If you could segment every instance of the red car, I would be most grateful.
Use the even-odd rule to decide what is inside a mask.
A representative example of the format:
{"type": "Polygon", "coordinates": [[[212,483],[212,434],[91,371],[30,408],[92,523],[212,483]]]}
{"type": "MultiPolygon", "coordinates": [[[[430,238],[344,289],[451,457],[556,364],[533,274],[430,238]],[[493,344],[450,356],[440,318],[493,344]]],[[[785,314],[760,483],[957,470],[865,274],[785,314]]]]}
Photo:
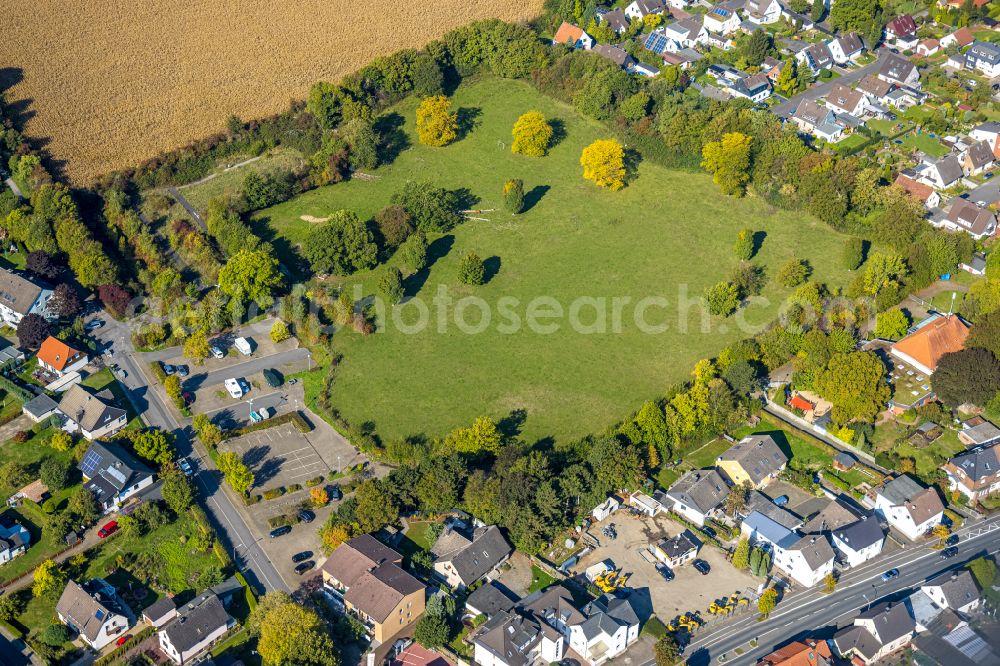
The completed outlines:
{"type": "Polygon", "coordinates": [[[132,634],[126,634],[116,639],[116,646],[121,646],[125,644],[129,640],[132,638],[132,634]]]}
{"type": "Polygon", "coordinates": [[[102,539],[112,534],[118,530],[118,525],[117,521],[111,521],[103,526],[98,532],[98,537],[102,539]]]}

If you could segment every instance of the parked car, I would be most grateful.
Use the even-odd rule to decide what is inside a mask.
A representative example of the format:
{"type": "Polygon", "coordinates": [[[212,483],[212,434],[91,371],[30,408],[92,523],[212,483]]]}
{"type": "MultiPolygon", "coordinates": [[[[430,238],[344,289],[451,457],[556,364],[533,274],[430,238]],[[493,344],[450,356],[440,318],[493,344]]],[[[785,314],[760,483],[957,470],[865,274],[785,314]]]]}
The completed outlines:
{"type": "Polygon", "coordinates": [[[899,571],[896,567],[887,571],[882,574],[881,579],[883,582],[887,582],[896,578],[899,576],[899,571]]]}
{"type": "Polygon", "coordinates": [[[959,543],[960,537],[956,534],[951,534],[946,541],[946,546],[953,546],[959,543]]]}
{"type": "Polygon", "coordinates": [[[658,572],[666,581],[670,581],[674,579],[675,575],[670,568],[662,564],[658,564],[656,568],[658,572]]]}
{"type": "Polygon", "coordinates": [[[225,357],[224,352],[217,346],[214,345],[210,347],[210,352],[213,357],[217,359],[221,359],[225,357]]]}
{"type": "Polygon", "coordinates": [[[119,637],[116,641],[116,646],[121,646],[125,644],[129,640],[132,638],[132,634],[128,633],[119,637]]]}
{"type": "Polygon", "coordinates": [[[291,526],[286,525],[273,529],[269,534],[269,538],[276,538],[287,534],[292,530],[291,526]]]}
{"type": "Polygon", "coordinates": [[[298,512],[298,516],[301,522],[310,523],[315,519],[315,513],[312,511],[307,509],[303,509],[298,512]]]}
{"type": "Polygon", "coordinates": [[[109,536],[114,533],[118,530],[118,525],[117,521],[112,520],[103,526],[98,532],[98,537],[103,539],[109,536]]]}
{"type": "Polygon", "coordinates": [[[177,466],[186,476],[190,477],[193,473],[193,469],[190,463],[186,458],[182,457],[177,460],[177,466]]]}
{"type": "Polygon", "coordinates": [[[717,538],[717,534],[715,530],[709,526],[705,526],[700,529],[704,534],[713,539],[717,538]]]}
{"type": "Polygon", "coordinates": [[[119,367],[113,368],[113,372],[119,379],[124,380],[128,375],[127,371],[119,367]]]}
{"type": "Polygon", "coordinates": [[[958,554],[958,550],[957,546],[953,546],[943,549],[940,555],[941,559],[949,559],[956,556],[958,554]]]}
{"type": "Polygon", "coordinates": [[[187,365],[177,365],[175,369],[177,374],[181,377],[187,377],[189,374],[189,369],[187,365]]]}
{"type": "Polygon", "coordinates": [[[293,379],[289,379],[287,383],[290,385],[293,385],[297,383],[299,379],[295,378],[291,378],[293,379]]]}
{"type": "Polygon", "coordinates": [[[297,565],[294,570],[296,574],[301,575],[305,573],[315,567],[315,561],[309,560],[310,561],[303,562],[297,565]]]}
{"type": "Polygon", "coordinates": [[[338,501],[343,498],[343,494],[339,486],[335,485],[331,487],[329,494],[331,501],[338,501]]]}
{"type": "Polygon", "coordinates": [[[306,560],[312,556],[312,551],[302,551],[292,556],[292,563],[298,563],[306,560]]]}
{"type": "Polygon", "coordinates": [[[283,382],[281,375],[275,369],[264,369],[262,372],[263,376],[270,387],[277,388],[281,386],[283,382]]]}
{"type": "Polygon", "coordinates": [[[95,319],[90,321],[85,324],[84,329],[87,331],[92,331],[101,328],[106,323],[100,319],[95,319]]]}
{"type": "Polygon", "coordinates": [[[173,375],[176,371],[176,367],[171,364],[162,364],[162,368],[164,372],[167,376],[173,375]]]}
{"type": "Polygon", "coordinates": [[[696,559],[693,563],[694,568],[698,571],[703,575],[706,575],[710,573],[711,569],[710,565],[705,561],[701,559],[696,559]]]}
{"type": "Polygon", "coordinates": [[[195,401],[195,395],[190,392],[186,391],[182,393],[182,398],[187,405],[192,405],[195,401]]]}

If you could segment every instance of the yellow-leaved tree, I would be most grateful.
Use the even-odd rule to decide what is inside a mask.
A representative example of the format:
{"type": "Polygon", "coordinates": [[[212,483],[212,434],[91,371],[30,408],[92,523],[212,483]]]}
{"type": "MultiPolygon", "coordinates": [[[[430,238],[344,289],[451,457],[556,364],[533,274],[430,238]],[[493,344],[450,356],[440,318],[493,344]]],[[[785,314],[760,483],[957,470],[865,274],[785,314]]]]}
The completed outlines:
{"type": "Polygon", "coordinates": [[[531,156],[545,156],[554,132],[552,127],[541,113],[536,111],[530,111],[521,115],[515,123],[512,131],[513,141],[511,148],[513,153],[531,156]]]}
{"type": "Polygon", "coordinates": [[[444,146],[457,138],[458,126],[457,113],[452,112],[450,100],[445,96],[431,96],[423,99],[416,113],[416,122],[419,140],[421,144],[437,147],[444,146]]]}
{"type": "Polygon", "coordinates": [[[583,177],[593,182],[599,186],[614,190],[618,190],[624,187],[625,182],[624,149],[621,143],[613,139],[596,140],[584,149],[581,155],[580,162],[584,169],[583,177]]]}
{"type": "Polygon", "coordinates": [[[703,149],[703,160],[702,165],[709,173],[713,174],[713,180],[722,190],[726,194],[741,196],[750,177],[750,151],[751,137],[738,132],[723,134],[721,141],[708,142],[703,149]]]}

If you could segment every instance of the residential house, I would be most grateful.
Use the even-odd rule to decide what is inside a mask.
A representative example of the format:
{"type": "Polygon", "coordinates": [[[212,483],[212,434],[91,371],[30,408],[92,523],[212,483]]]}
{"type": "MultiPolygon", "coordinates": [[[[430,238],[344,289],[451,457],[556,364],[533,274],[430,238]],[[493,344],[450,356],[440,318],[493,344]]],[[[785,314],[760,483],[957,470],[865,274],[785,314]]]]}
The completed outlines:
{"type": "Polygon", "coordinates": [[[481,615],[490,618],[500,612],[509,612],[514,608],[516,600],[509,597],[505,591],[491,582],[489,582],[480,586],[467,597],[465,607],[472,618],[481,615]]]}
{"type": "Polygon", "coordinates": [[[740,526],[742,537],[746,537],[751,544],[763,544],[775,549],[781,544],[790,545],[799,539],[799,535],[795,532],[794,528],[780,522],[776,519],[766,515],[759,511],[753,510],[742,521],[740,526]]]}
{"type": "Polygon", "coordinates": [[[965,199],[955,198],[946,217],[937,221],[937,225],[951,231],[964,231],[977,240],[989,238],[997,232],[997,219],[992,210],[979,206],[965,199]]]}
{"type": "Polygon", "coordinates": [[[425,586],[402,568],[402,556],[368,533],[344,542],[335,550],[321,567],[324,585],[344,606],[345,610],[361,620],[373,641],[381,644],[391,639],[407,626],[418,619],[425,609],[425,586]]]}
{"type": "Polygon", "coordinates": [[[185,605],[177,611],[177,616],[157,633],[160,649],[176,664],[182,666],[191,662],[227,633],[236,621],[230,617],[219,597],[214,592],[206,592],[185,605]]]}
{"type": "Polygon", "coordinates": [[[53,336],[49,336],[41,345],[37,353],[38,364],[43,369],[59,377],[81,370],[89,361],[87,353],[73,348],[53,336]]]}
{"type": "Polygon", "coordinates": [[[836,555],[827,538],[821,535],[805,535],[794,541],[780,544],[774,550],[774,557],[773,564],[790,576],[793,580],[806,587],[811,587],[821,582],[832,572],[836,555]]]}
{"type": "Polygon", "coordinates": [[[883,485],[876,490],[875,501],[875,509],[890,525],[898,530],[911,540],[915,540],[926,534],[936,525],[940,523],[943,516],[944,506],[935,488],[925,488],[907,475],[901,475],[883,485]]]}
{"type": "Polygon", "coordinates": [[[830,534],[834,531],[843,527],[857,522],[863,517],[858,511],[841,499],[831,502],[805,524],[802,529],[806,534],[830,534]]]}
{"type": "Polygon", "coordinates": [[[14,328],[26,314],[38,314],[47,319],[53,318],[47,307],[48,302],[53,293],[51,289],[26,277],[6,269],[0,269],[0,320],[14,328]]]}
{"type": "Polygon", "coordinates": [[[928,209],[937,208],[941,202],[940,194],[929,185],[922,183],[907,175],[900,173],[893,183],[905,190],[910,196],[920,201],[928,209]]]}
{"type": "Polygon", "coordinates": [[[40,505],[49,497],[49,488],[39,478],[23,487],[13,494],[7,501],[8,506],[14,507],[21,503],[24,499],[40,505]]]}
{"type": "Polygon", "coordinates": [[[986,271],[986,263],[985,254],[976,251],[968,262],[962,262],[958,265],[960,269],[976,276],[984,276],[986,271]]]}
{"type": "Polygon", "coordinates": [[[968,447],[974,447],[987,446],[1000,443],[1000,428],[989,421],[980,416],[976,416],[967,420],[962,423],[962,428],[958,433],[959,440],[968,447]]]}
{"type": "Polygon", "coordinates": [[[995,158],[991,144],[984,140],[973,143],[965,152],[962,159],[962,164],[965,174],[969,176],[981,174],[994,165],[995,158]]]}
{"type": "Polygon", "coordinates": [[[127,426],[127,411],[112,404],[114,397],[110,391],[106,390],[94,395],[77,383],[64,392],[58,404],[58,411],[68,419],[63,428],[71,432],[79,432],[85,439],[92,440],[110,437],[127,426]]]}
{"type": "Polygon", "coordinates": [[[858,521],[832,531],[832,543],[849,567],[855,567],[877,556],[881,553],[885,540],[885,535],[876,516],[867,516],[858,521]]]}
{"type": "Polygon", "coordinates": [[[605,595],[585,605],[581,612],[586,618],[583,622],[569,627],[569,646],[592,666],[597,666],[624,653],[626,649],[637,641],[639,636],[640,620],[637,612],[628,599],[605,595]]]}
{"type": "Polygon", "coordinates": [[[840,656],[853,662],[865,665],[871,664],[908,645],[915,631],[915,623],[904,603],[883,602],[872,607],[855,618],[853,625],[837,632],[832,640],[833,646],[840,656]]]}
{"type": "Polygon", "coordinates": [[[598,11],[597,16],[600,23],[606,23],[611,30],[620,35],[626,32],[629,28],[629,20],[621,9],[616,9],[611,11],[598,11]]]}
{"type": "Polygon", "coordinates": [[[939,190],[945,190],[957,184],[963,178],[964,174],[961,163],[956,155],[949,154],[925,166],[920,173],[920,180],[939,190]]]}
{"type": "Polygon", "coordinates": [[[101,579],[95,579],[81,585],[70,579],[56,604],[56,613],[60,621],[72,631],[78,634],[81,640],[95,650],[101,650],[113,641],[129,627],[129,619],[113,588],[101,579]]]}
{"type": "Polygon", "coordinates": [[[664,58],[666,63],[672,65],[678,65],[681,63],[667,60],[668,55],[677,53],[682,48],[678,40],[680,37],[673,27],[669,31],[666,29],[675,24],[671,24],[668,26],[662,26],[655,29],[643,38],[643,44],[644,48],[664,58]]]}
{"type": "Polygon", "coordinates": [[[722,503],[728,494],[728,486],[719,473],[713,470],[690,470],[675,482],[665,494],[665,498],[672,502],[672,510],[698,526],[703,526],[707,518],[717,514],[722,503]]]}
{"type": "Polygon", "coordinates": [[[728,87],[727,89],[733,96],[746,98],[756,103],[764,102],[771,94],[771,88],[770,81],[766,75],[762,73],[758,73],[739,79],[728,87]]]}
{"type": "Polygon", "coordinates": [[[434,574],[443,580],[453,589],[463,590],[495,571],[510,555],[513,550],[496,525],[476,528],[470,538],[453,528],[446,528],[432,549],[434,574]]]}
{"type": "Polygon", "coordinates": [[[84,481],[84,487],[93,494],[98,505],[104,513],[115,511],[125,502],[153,483],[153,471],[137,460],[120,446],[116,444],[95,441],[90,444],[79,465],[84,481]]]}
{"type": "Polygon", "coordinates": [[[929,95],[911,86],[900,86],[891,90],[886,97],[888,105],[900,111],[904,111],[914,106],[920,105],[924,103],[929,95]]]}
{"type": "Polygon", "coordinates": [[[866,97],[862,92],[852,89],[845,85],[838,83],[831,87],[830,91],[826,97],[826,106],[837,114],[848,114],[859,118],[864,114],[867,107],[867,101],[866,97]]]}
{"type": "Polygon", "coordinates": [[[175,618],[178,614],[176,606],[172,598],[164,596],[159,599],[142,611],[142,616],[144,621],[158,630],[175,618]]]}
{"type": "Polygon", "coordinates": [[[759,25],[768,25],[779,21],[781,17],[782,8],[778,0],[747,0],[744,7],[749,21],[759,25]]]}
{"type": "Polygon", "coordinates": [[[663,0],[634,0],[625,8],[624,13],[630,20],[642,20],[646,15],[663,13],[666,8],[666,6],[663,0]]]}
{"type": "Polygon", "coordinates": [[[704,17],[704,27],[711,33],[723,35],[730,35],[734,34],[738,31],[741,21],[740,17],[737,11],[719,5],[715,5],[708,10],[704,17]]]}
{"type": "Polygon", "coordinates": [[[940,41],[932,38],[922,40],[916,47],[916,54],[923,57],[928,57],[938,53],[941,49],[940,41]]]}
{"type": "Polygon", "coordinates": [[[795,514],[774,504],[772,500],[764,494],[755,490],[750,492],[745,506],[736,513],[743,520],[755,511],[764,515],[787,529],[792,530],[796,529],[802,525],[802,520],[795,514]]]}
{"type": "Polygon", "coordinates": [[[765,74],[772,83],[777,81],[783,68],[786,64],[785,61],[779,60],[767,55],[762,63],[761,68],[761,73],[765,74]]]}
{"type": "Polygon", "coordinates": [[[672,568],[676,568],[694,560],[697,555],[699,548],[698,542],[685,531],[674,536],[662,539],[652,548],[652,554],[660,561],[672,568]]]}
{"type": "Polygon", "coordinates": [[[564,653],[564,638],[559,631],[537,620],[529,614],[520,614],[515,610],[498,612],[477,630],[470,638],[474,648],[474,661],[480,666],[531,666],[536,663],[549,663],[561,661],[564,653]]]}
{"type": "Polygon", "coordinates": [[[1000,444],[973,448],[950,459],[943,467],[948,476],[949,490],[960,492],[973,502],[986,498],[1000,490],[1000,444]]]}
{"type": "Polygon", "coordinates": [[[834,60],[838,64],[843,65],[851,62],[855,62],[862,54],[864,50],[864,46],[861,37],[855,32],[839,35],[827,43],[834,60]]]}
{"type": "Polygon", "coordinates": [[[834,63],[834,57],[828,45],[822,42],[818,42],[810,45],[795,56],[799,63],[808,66],[813,73],[817,74],[825,69],[831,69],[834,63]]]}
{"type": "Polygon", "coordinates": [[[940,43],[941,48],[947,48],[955,46],[961,49],[972,44],[975,40],[974,35],[969,27],[963,27],[941,38],[940,43]]]}
{"type": "Polygon", "coordinates": [[[1000,122],[995,121],[991,121],[979,125],[969,133],[970,138],[977,141],[986,141],[991,148],[995,158],[1000,158],[1000,122]]]}
{"type": "Polygon", "coordinates": [[[909,86],[919,88],[920,83],[919,78],[919,73],[915,65],[906,58],[896,54],[889,54],[883,61],[876,76],[882,80],[900,86],[909,86]]]}
{"type": "Polygon", "coordinates": [[[591,49],[594,43],[594,39],[581,28],[567,22],[563,22],[556,32],[552,41],[553,44],[563,44],[575,49],[591,49]]]}
{"type": "Polygon", "coordinates": [[[867,75],[857,84],[856,89],[870,97],[875,102],[881,105],[889,105],[889,100],[888,96],[895,86],[892,82],[882,79],[875,75],[867,75]]]}
{"type": "Polygon", "coordinates": [[[798,105],[790,120],[804,133],[812,135],[832,143],[839,141],[843,134],[843,127],[836,123],[835,114],[825,106],[815,101],[804,99],[798,105]]]}
{"type": "MultiPolygon", "coordinates": [[[[650,78],[654,78],[658,76],[660,72],[659,68],[647,63],[639,62],[635,62],[631,68],[630,73],[643,76],[650,78]]],[[[680,67],[686,70],[690,65],[690,63],[686,63],[680,67]]],[[[667,55],[676,55],[674,54],[664,54],[667,55]]]]}
{"type": "Polygon", "coordinates": [[[662,27],[662,33],[665,38],[677,44],[681,50],[706,43],[708,38],[708,32],[700,15],[695,15],[690,17],[667,25],[662,27]]]}
{"type": "Polygon", "coordinates": [[[30,417],[33,422],[39,423],[56,415],[59,414],[58,404],[50,397],[45,393],[41,393],[22,405],[22,412],[30,417]]]}
{"type": "Polygon", "coordinates": [[[886,37],[886,41],[893,42],[896,47],[901,50],[911,50],[917,45],[917,26],[915,21],[911,15],[905,14],[895,18],[888,22],[885,29],[886,37]]]}
{"type": "Polygon", "coordinates": [[[945,572],[924,584],[920,588],[937,606],[957,612],[968,613],[978,608],[980,604],[980,593],[972,574],[967,568],[945,572]]]}
{"type": "Polygon", "coordinates": [[[4,564],[16,557],[25,553],[28,548],[31,539],[28,530],[17,522],[10,513],[0,514],[0,564],[4,564]]]}
{"type": "Polygon", "coordinates": [[[991,42],[981,41],[976,41],[965,53],[965,58],[964,67],[968,70],[977,70],[990,79],[1000,76],[1000,46],[991,42]]]}
{"type": "Polygon", "coordinates": [[[592,52],[597,54],[604,58],[609,60],[622,69],[631,69],[635,64],[635,60],[623,49],[617,46],[605,44],[600,44],[591,48],[592,52]]]}
{"type": "Polygon", "coordinates": [[[833,666],[834,662],[832,653],[827,641],[810,638],[805,638],[804,642],[794,641],[763,657],[758,662],[758,666],[833,666]]]}
{"type": "Polygon", "coordinates": [[[741,486],[748,484],[757,489],[764,487],[784,470],[788,462],[788,457],[783,453],[775,440],[769,435],[755,435],[745,437],[721,454],[716,460],[715,464],[726,476],[732,484],[741,486]]]}

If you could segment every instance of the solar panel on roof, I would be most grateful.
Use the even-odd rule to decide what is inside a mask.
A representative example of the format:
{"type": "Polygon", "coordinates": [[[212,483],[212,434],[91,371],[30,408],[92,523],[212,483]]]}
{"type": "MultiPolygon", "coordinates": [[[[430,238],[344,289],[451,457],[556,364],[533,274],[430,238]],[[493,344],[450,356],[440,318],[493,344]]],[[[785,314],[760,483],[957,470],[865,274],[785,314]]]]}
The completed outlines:
{"type": "Polygon", "coordinates": [[[125,483],[126,479],[125,475],[121,471],[114,467],[110,467],[105,471],[111,476],[120,483],[125,483]]]}
{"type": "Polygon", "coordinates": [[[95,451],[88,451],[81,464],[81,469],[84,475],[91,479],[94,473],[101,460],[101,455],[95,451]]]}

